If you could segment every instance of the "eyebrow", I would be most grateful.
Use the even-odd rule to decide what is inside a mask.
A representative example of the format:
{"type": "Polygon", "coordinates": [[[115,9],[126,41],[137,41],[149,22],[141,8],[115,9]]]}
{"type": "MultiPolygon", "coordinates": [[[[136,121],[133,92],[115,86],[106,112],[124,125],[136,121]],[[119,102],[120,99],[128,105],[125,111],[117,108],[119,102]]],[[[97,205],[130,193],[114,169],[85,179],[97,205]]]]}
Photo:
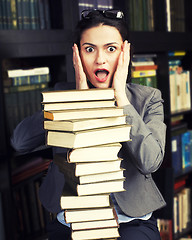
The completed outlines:
{"type": "MultiPolygon", "coordinates": [[[[86,42],[82,44],[82,46],[86,45],[90,45],[91,46],[96,47],[96,45],[88,42],[86,42]]],[[[103,46],[107,46],[115,44],[118,45],[120,44],[116,42],[110,42],[112,43],[108,43],[103,46]]]]}

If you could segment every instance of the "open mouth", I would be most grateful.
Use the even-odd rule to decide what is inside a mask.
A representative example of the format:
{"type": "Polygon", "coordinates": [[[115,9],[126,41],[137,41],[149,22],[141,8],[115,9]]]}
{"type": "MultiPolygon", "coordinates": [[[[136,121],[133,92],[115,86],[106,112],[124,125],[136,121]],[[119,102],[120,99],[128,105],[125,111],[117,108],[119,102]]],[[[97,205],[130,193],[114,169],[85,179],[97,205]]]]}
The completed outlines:
{"type": "Polygon", "coordinates": [[[102,82],[106,81],[109,73],[109,71],[105,69],[99,69],[95,71],[95,76],[98,81],[102,82]]]}

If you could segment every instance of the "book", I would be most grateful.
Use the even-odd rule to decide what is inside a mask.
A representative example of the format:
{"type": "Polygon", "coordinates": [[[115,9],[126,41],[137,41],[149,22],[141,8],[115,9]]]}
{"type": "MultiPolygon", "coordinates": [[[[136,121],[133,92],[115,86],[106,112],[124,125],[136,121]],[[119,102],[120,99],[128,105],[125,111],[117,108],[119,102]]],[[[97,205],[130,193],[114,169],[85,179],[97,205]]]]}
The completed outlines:
{"type": "MultiPolygon", "coordinates": [[[[96,195],[80,196],[76,196],[70,191],[72,190],[68,188],[67,190],[64,190],[63,194],[60,199],[60,205],[62,209],[78,209],[83,208],[81,209],[90,208],[94,208],[109,207],[110,205],[111,200],[110,199],[110,195],[105,194],[101,195],[96,195]]],[[[66,189],[66,186],[63,188],[66,189]]]]}
{"type": "Polygon", "coordinates": [[[94,229],[88,230],[72,231],[72,232],[71,236],[73,240],[97,239],[105,239],[109,238],[120,237],[117,226],[114,228],[94,229]]]}
{"type": "Polygon", "coordinates": [[[113,205],[109,206],[111,207],[97,208],[85,209],[69,210],[65,210],[64,213],[64,218],[67,224],[68,223],[79,222],[94,221],[110,219],[115,219],[116,217],[116,213],[115,209],[113,205]]]}
{"type": "Polygon", "coordinates": [[[71,223],[71,229],[73,229],[73,231],[78,230],[95,229],[100,228],[98,229],[105,228],[118,227],[118,223],[116,219],[111,219],[107,220],[103,220],[95,221],[83,222],[71,223]]]}
{"type": "Polygon", "coordinates": [[[75,131],[73,132],[85,130],[98,128],[112,126],[121,125],[126,124],[126,117],[124,114],[123,116],[113,117],[94,118],[88,119],[72,119],[60,121],[56,121],[46,120],[44,122],[44,129],[58,131],[75,131]]]}
{"type": "Polygon", "coordinates": [[[171,137],[172,153],[172,165],[174,169],[175,174],[176,173],[179,173],[182,169],[182,160],[181,143],[181,135],[179,134],[180,135],[176,135],[171,137]]]}
{"type": "Polygon", "coordinates": [[[124,169],[119,169],[121,170],[110,172],[100,173],[96,174],[86,175],[76,177],[76,179],[74,179],[75,182],[81,184],[95,183],[100,182],[115,180],[122,179],[124,178],[123,171],[124,173],[124,169]]]}
{"type": "Polygon", "coordinates": [[[84,162],[107,161],[116,160],[118,157],[118,153],[120,150],[122,146],[120,143],[110,143],[112,144],[101,145],[89,147],[79,148],[73,149],[69,149],[67,152],[67,156],[65,156],[65,157],[67,161],[72,163],[75,162],[84,162]]]}
{"type": "Polygon", "coordinates": [[[125,124],[127,125],[122,125],[110,127],[95,129],[94,131],[93,129],[89,130],[73,132],[69,132],[49,131],[47,133],[47,145],[54,146],[69,148],[76,148],[87,147],[97,145],[107,144],[111,143],[120,142],[130,141],[130,135],[131,125],[125,124]]]}
{"type": "Polygon", "coordinates": [[[150,70],[142,70],[132,71],[132,73],[131,73],[133,78],[139,77],[150,76],[156,76],[156,70],[154,69],[150,70]]]}
{"type": "Polygon", "coordinates": [[[64,102],[83,101],[89,101],[105,100],[114,99],[114,89],[110,88],[103,89],[95,88],[93,89],[72,90],[68,90],[60,91],[62,90],[52,91],[46,91],[42,92],[43,99],[43,103],[50,102],[64,102]]]}
{"type": "Polygon", "coordinates": [[[10,78],[19,77],[26,76],[41,75],[49,74],[49,68],[47,67],[38,67],[40,68],[24,69],[18,69],[8,70],[8,77],[10,78]]]}
{"type": "Polygon", "coordinates": [[[43,109],[46,111],[60,110],[71,109],[92,108],[97,107],[111,107],[115,106],[115,101],[113,100],[103,100],[105,101],[99,100],[101,101],[87,101],[73,102],[49,103],[44,103],[43,105],[43,109]]]}
{"type": "Polygon", "coordinates": [[[110,107],[102,108],[104,107],[98,108],[79,109],[62,110],[54,111],[44,111],[44,117],[45,119],[49,119],[53,121],[69,120],[74,119],[96,118],[107,117],[122,116],[124,111],[123,108],[113,106],[115,107],[110,107]]]}
{"type": "Polygon", "coordinates": [[[78,163],[68,163],[63,157],[58,154],[57,153],[54,157],[53,162],[59,167],[60,171],[64,172],[68,175],[80,176],[93,174],[109,172],[113,172],[116,171],[121,170],[121,163],[122,159],[120,158],[116,160],[111,161],[99,162],[78,163]]]}
{"type": "MultiPolygon", "coordinates": [[[[68,180],[68,184],[70,184],[70,186],[78,196],[93,195],[99,194],[103,194],[115,192],[120,192],[125,191],[124,186],[124,182],[125,178],[116,180],[102,182],[83,184],[78,184],[70,180],[69,182],[68,180]]],[[[66,180],[67,182],[67,179],[66,180]]]]}
{"type": "Polygon", "coordinates": [[[182,160],[182,165],[183,169],[184,169],[188,167],[192,166],[192,161],[191,157],[192,151],[192,133],[189,129],[187,132],[181,134],[181,144],[182,160]]]}
{"type": "Polygon", "coordinates": [[[154,64],[152,65],[140,65],[132,66],[132,70],[135,71],[150,70],[157,70],[158,66],[154,64]]]}

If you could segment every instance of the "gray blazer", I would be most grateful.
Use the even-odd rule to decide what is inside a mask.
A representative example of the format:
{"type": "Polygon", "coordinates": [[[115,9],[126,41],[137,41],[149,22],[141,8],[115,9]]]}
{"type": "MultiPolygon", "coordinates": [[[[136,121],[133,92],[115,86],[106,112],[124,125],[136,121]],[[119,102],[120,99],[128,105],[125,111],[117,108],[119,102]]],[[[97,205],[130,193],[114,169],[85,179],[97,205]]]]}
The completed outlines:
{"type": "Polygon", "coordinates": [[[114,193],[114,195],[118,204],[124,213],[129,216],[136,217],[142,216],[165,206],[165,202],[161,194],[155,184],[152,178],[151,173],[156,171],[160,166],[163,160],[165,144],[166,127],[163,122],[164,118],[163,108],[160,90],[135,84],[127,84],[127,96],[131,104],[125,107],[124,111],[127,115],[127,123],[132,124],[131,135],[132,141],[124,143],[119,156],[123,158],[122,167],[126,168],[125,174],[126,178],[125,183],[126,192],[114,193]]]}
{"type": "MultiPolygon", "coordinates": [[[[126,178],[124,186],[126,190],[125,192],[115,193],[114,194],[118,204],[125,214],[132,217],[138,217],[154,211],[166,205],[166,204],[161,194],[155,184],[152,178],[151,173],[156,171],[160,166],[163,160],[164,152],[166,127],[164,123],[163,102],[160,91],[153,88],[129,83],[126,90],[128,98],[131,104],[124,107],[124,111],[127,116],[127,123],[132,124],[131,135],[132,141],[124,143],[122,143],[122,148],[119,153],[119,156],[123,158],[122,167],[126,169],[125,174],[126,178]]],[[[12,146],[19,152],[27,153],[40,146],[45,144],[45,132],[43,128],[43,116],[42,112],[39,112],[23,120],[16,128],[11,139],[12,146]]],[[[40,188],[39,197],[42,203],[47,210],[51,212],[56,213],[60,211],[60,199],[65,181],[64,176],[55,164],[51,163],[49,167],[48,172],[40,188]]],[[[69,87],[60,85],[55,89],[64,89],[75,88],[74,84],[69,87]]],[[[62,149],[55,148],[54,152],[60,150],[62,149]]]]}

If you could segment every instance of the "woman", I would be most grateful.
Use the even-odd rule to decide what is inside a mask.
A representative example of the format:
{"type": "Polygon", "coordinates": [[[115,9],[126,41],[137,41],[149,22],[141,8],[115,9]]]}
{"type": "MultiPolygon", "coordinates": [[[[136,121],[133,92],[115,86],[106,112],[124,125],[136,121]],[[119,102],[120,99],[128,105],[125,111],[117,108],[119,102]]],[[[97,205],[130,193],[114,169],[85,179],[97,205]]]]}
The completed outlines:
{"type": "MultiPolygon", "coordinates": [[[[163,121],[163,108],[161,94],[159,90],[153,88],[127,83],[130,54],[130,44],[127,40],[127,28],[123,19],[123,14],[121,11],[113,10],[104,11],[95,10],[91,11],[82,11],[82,18],[77,27],[77,40],[73,47],[73,61],[75,70],[76,82],[76,89],[87,89],[91,87],[102,88],[114,87],[117,106],[124,107],[124,112],[127,116],[126,122],[132,125],[131,135],[132,141],[123,143],[119,156],[123,158],[122,167],[125,168],[125,192],[111,194],[117,211],[120,225],[119,231],[121,239],[138,240],[143,240],[147,239],[156,240],[160,240],[160,235],[157,228],[156,221],[152,215],[154,211],[165,206],[164,200],[151,177],[151,173],[157,170],[161,164],[164,156],[165,136],[166,127],[163,121]]],[[[38,113],[22,121],[15,130],[12,140],[12,144],[17,151],[27,152],[45,143],[43,125],[43,113],[38,113]]],[[[65,181],[63,175],[54,164],[51,164],[47,175],[40,189],[40,198],[43,205],[51,212],[60,212],[60,208],[59,201],[65,181]]],[[[58,214],[57,220],[48,227],[49,239],[66,239],[70,234],[69,228],[65,226],[62,214],[58,214]]],[[[55,88],[63,89],[67,88],[60,85],[55,88]]],[[[54,152],[59,150],[54,148],[54,152]]]]}

